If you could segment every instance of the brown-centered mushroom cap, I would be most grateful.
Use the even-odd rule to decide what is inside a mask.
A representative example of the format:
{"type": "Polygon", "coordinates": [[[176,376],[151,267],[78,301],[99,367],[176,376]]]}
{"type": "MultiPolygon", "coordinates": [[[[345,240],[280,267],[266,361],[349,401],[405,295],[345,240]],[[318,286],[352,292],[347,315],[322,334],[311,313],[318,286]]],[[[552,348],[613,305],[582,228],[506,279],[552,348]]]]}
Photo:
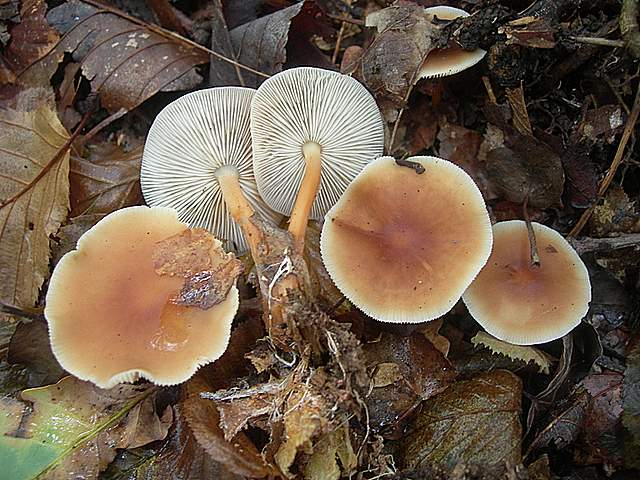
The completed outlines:
{"type": "Polygon", "coordinates": [[[60,364],[68,371],[81,379],[90,381],[103,388],[109,388],[120,382],[131,382],[142,376],[160,385],[176,384],[186,380],[201,366],[220,357],[228,344],[232,320],[238,308],[238,291],[234,284],[222,302],[207,309],[175,305],[168,301],[183,288],[184,277],[157,275],[153,255],[157,242],[185,231],[187,225],[179,221],[176,210],[160,207],[131,207],[109,214],[79,239],[76,250],[67,253],[55,267],[47,293],[45,313],[49,326],[52,349],[60,364]]]}
{"type": "Polygon", "coordinates": [[[487,332],[501,340],[520,345],[543,343],[562,337],[578,325],[587,312],[591,296],[591,290],[588,271],[576,252],[558,232],[541,224],[533,223],[541,266],[531,265],[529,243],[526,222],[516,220],[496,223],[493,228],[494,238],[493,251],[487,263],[463,296],[463,300],[471,314],[487,332]]]}
{"type": "MultiPolygon", "coordinates": [[[[456,45],[451,45],[447,48],[435,49],[429,53],[418,73],[418,78],[433,78],[446,76],[455,74],[473,66],[485,57],[486,51],[479,49],[471,51],[466,51],[456,45]]],[[[453,20],[460,17],[468,17],[470,14],[463,10],[457,8],[446,6],[436,6],[425,9],[425,13],[433,17],[442,20],[453,20]]]]}
{"type": "Polygon", "coordinates": [[[414,169],[399,165],[390,157],[381,157],[365,167],[325,217],[321,240],[321,251],[327,270],[338,287],[349,300],[371,317],[382,321],[415,323],[434,319],[449,311],[455,304],[489,257],[492,241],[491,224],[481,193],[471,178],[461,169],[452,163],[436,157],[412,157],[407,160],[425,169],[420,175],[414,169]]]}

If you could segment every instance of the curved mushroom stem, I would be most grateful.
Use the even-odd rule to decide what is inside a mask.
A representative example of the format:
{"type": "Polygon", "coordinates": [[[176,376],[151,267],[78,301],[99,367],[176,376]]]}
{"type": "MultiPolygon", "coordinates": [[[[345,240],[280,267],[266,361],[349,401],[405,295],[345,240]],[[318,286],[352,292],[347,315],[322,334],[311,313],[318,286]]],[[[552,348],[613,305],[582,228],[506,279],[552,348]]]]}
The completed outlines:
{"type": "Polygon", "coordinates": [[[260,235],[258,228],[249,220],[255,212],[247,200],[239,184],[239,174],[235,166],[226,165],[217,169],[214,174],[217,179],[227,207],[235,222],[239,225],[252,252],[255,253],[258,246],[260,235]]]}
{"type": "Polygon", "coordinates": [[[305,235],[309,214],[319,188],[321,176],[321,146],[314,142],[308,142],[303,145],[302,149],[306,164],[304,176],[299,190],[296,199],[290,218],[288,230],[293,237],[295,246],[301,252],[304,246],[305,235]]]}

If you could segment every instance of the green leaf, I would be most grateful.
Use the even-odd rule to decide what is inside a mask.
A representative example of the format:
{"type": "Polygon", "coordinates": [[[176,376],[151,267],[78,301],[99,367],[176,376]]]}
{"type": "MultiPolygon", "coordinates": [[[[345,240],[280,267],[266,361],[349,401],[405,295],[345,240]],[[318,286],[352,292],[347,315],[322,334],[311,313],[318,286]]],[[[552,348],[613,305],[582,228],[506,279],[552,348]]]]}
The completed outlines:
{"type": "Polygon", "coordinates": [[[146,386],[121,385],[109,390],[100,389],[88,382],[84,382],[72,377],[66,377],[56,384],[23,391],[21,395],[24,402],[9,398],[1,399],[2,413],[0,417],[0,463],[4,477],[16,480],[39,478],[57,478],[65,472],[72,472],[85,478],[95,478],[114,458],[116,448],[136,447],[166,437],[170,419],[162,421],[156,415],[152,394],[157,390],[146,386]]]}

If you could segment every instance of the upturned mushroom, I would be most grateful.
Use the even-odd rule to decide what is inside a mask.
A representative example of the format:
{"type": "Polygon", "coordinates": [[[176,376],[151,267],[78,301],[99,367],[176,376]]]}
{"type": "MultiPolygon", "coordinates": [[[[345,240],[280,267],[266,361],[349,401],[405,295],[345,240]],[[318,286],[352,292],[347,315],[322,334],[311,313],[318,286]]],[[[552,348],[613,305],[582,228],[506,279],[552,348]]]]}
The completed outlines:
{"type": "Polygon", "coordinates": [[[263,218],[278,222],[280,217],[265,204],[258,193],[253,172],[250,124],[250,106],[255,90],[237,87],[218,87],[194,92],[183,96],[168,105],[158,114],[151,127],[145,144],[141,172],[141,184],[144,197],[148,205],[170,207],[177,210],[181,219],[191,226],[205,228],[218,237],[225,240],[227,248],[238,253],[244,253],[249,246],[239,225],[256,210],[263,218]]]}
{"type": "Polygon", "coordinates": [[[321,254],[328,272],[336,285],[351,302],[371,317],[384,322],[415,323],[436,319],[451,309],[489,258],[492,242],[491,223],[481,193],[469,175],[454,164],[443,159],[424,156],[396,162],[392,157],[381,157],[366,166],[350,185],[340,199],[326,214],[321,237],[321,254]]]}
{"type": "Polygon", "coordinates": [[[370,160],[382,154],[384,139],[382,118],[374,99],[360,83],[351,77],[336,72],[315,68],[304,67],[287,70],[273,76],[260,86],[253,99],[251,109],[251,123],[254,169],[259,192],[267,204],[279,213],[290,216],[289,230],[299,249],[303,244],[308,218],[320,219],[338,199],[349,183],[370,160]]]}
{"type": "MultiPolygon", "coordinates": [[[[463,49],[453,42],[445,48],[434,49],[430,52],[421,67],[418,73],[418,78],[435,78],[453,75],[473,66],[484,58],[486,51],[479,49],[468,51],[463,49]]],[[[454,20],[460,17],[467,17],[471,15],[463,10],[457,8],[446,6],[433,6],[425,9],[425,13],[435,21],[440,20],[454,20]]]]}
{"type": "Polygon", "coordinates": [[[588,311],[591,294],[589,274],[583,262],[567,241],[557,231],[538,223],[531,223],[535,234],[539,259],[539,265],[531,263],[529,237],[525,221],[514,220],[496,223],[493,228],[494,240],[493,250],[487,263],[463,295],[463,300],[472,316],[488,333],[501,340],[520,345],[525,345],[548,342],[563,336],[577,326],[588,311]]]}
{"type": "Polygon", "coordinates": [[[90,381],[103,388],[109,388],[120,382],[130,382],[142,377],[162,386],[186,381],[200,366],[218,359],[227,348],[232,321],[238,308],[239,297],[235,282],[240,271],[239,262],[232,254],[225,254],[219,241],[203,229],[192,230],[179,220],[175,210],[158,207],[129,207],[108,215],[79,238],[76,249],[64,255],[54,270],[46,297],[45,316],[48,322],[52,349],[57,359],[66,370],[81,379],[90,381]]]}

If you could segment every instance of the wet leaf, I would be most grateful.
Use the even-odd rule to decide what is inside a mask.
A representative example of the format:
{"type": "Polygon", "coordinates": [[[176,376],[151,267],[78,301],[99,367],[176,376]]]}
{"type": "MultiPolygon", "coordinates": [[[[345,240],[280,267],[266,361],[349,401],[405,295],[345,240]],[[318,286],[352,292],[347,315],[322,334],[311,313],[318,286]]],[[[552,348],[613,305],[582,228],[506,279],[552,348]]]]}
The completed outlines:
{"type": "Polygon", "coordinates": [[[0,301],[19,307],[33,307],[38,297],[38,292],[49,272],[49,236],[56,233],[66,217],[69,203],[69,185],[68,180],[69,154],[65,147],[69,135],[58,119],[51,92],[43,89],[29,89],[20,93],[15,99],[13,107],[0,110],[0,122],[3,133],[0,139],[0,229],[0,301]]]}
{"type": "Polygon", "coordinates": [[[407,3],[386,8],[368,15],[366,19],[367,26],[376,28],[377,33],[373,41],[360,57],[356,75],[379,100],[386,100],[399,109],[404,106],[407,94],[417,80],[416,74],[432,48],[436,30],[429,17],[420,6],[407,3]]]}
{"type": "Polygon", "coordinates": [[[56,70],[65,53],[71,53],[74,60],[82,65],[82,73],[90,81],[93,92],[99,92],[102,106],[112,113],[122,109],[131,110],[159,91],[170,91],[185,90],[197,86],[202,80],[195,67],[208,61],[208,55],[185,43],[180,42],[173,37],[162,36],[141,25],[135,24],[126,19],[77,0],[72,0],[52,9],[47,15],[47,21],[62,34],[60,42],[44,57],[25,71],[19,78],[24,82],[37,84],[43,78],[50,78],[56,70]]]}
{"type": "Polygon", "coordinates": [[[70,160],[70,182],[71,216],[106,214],[125,207],[142,203],[142,195],[139,182],[140,170],[143,149],[141,145],[127,152],[118,144],[108,142],[89,146],[86,159],[73,153],[70,160]]]}
{"type": "Polygon", "coordinates": [[[440,394],[426,401],[413,424],[413,429],[404,441],[403,463],[406,468],[413,469],[429,466],[437,466],[450,472],[457,464],[480,464],[487,467],[496,466],[503,467],[507,461],[517,465],[521,460],[521,426],[519,420],[521,406],[522,384],[518,377],[507,371],[499,370],[479,375],[473,379],[456,383],[440,394]]]}
{"type": "Polygon", "coordinates": [[[420,333],[414,332],[411,336],[401,337],[388,334],[383,334],[379,341],[367,344],[364,347],[367,363],[372,374],[373,388],[366,399],[371,423],[378,430],[387,430],[387,435],[393,435],[395,431],[402,427],[412,412],[419,403],[445,390],[455,379],[455,370],[439,351],[420,333]]]}
{"type": "Polygon", "coordinates": [[[526,364],[532,362],[538,367],[539,371],[546,374],[550,374],[551,361],[548,355],[534,347],[515,345],[499,340],[484,332],[480,331],[471,339],[471,343],[476,346],[480,345],[489,349],[492,353],[509,357],[514,360],[520,360],[526,364]]]}
{"type": "Polygon", "coordinates": [[[22,391],[22,398],[27,404],[8,398],[3,399],[3,414],[0,418],[0,461],[8,477],[16,480],[33,478],[38,475],[45,475],[49,478],[64,478],[68,472],[74,472],[86,478],[95,478],[115,457],[115,449],[139,446],[165,437],[171,420],[170,416],[159,419],[155,411],[153,396],[155,389],[145,386],[121,385],[109,390],[102,390],[89,383],[67,376],[55,385],[22,391]]]}

